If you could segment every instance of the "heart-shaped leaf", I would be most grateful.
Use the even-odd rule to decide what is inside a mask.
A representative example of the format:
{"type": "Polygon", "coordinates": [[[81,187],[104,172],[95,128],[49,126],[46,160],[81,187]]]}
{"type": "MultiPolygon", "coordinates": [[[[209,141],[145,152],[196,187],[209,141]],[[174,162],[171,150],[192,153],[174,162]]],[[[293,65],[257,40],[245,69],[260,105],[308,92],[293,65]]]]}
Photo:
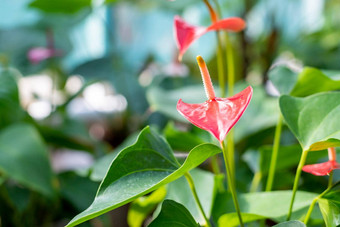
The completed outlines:
{"type": "Polygon", "coordinates": [[[320,93],[304,98],[296,98],[285,95],[281,96],[279,101],[282,114],[287,124],[298,140],[304,150],[322,150],[331,147],[335,147],[340,145],[340,92],[329,92],[325,93],[320,93]]]}
{"type": "Polygon", "coordinates": [[[39,0],[34,0],[28,5],[31,7],[39,9],[45,12],[54,13],[66,13],[71,14],[76,12],[86,7],[91,7],[91,0],[61,0],[57,1],[39,0]]]}
{"type": "Polygon", "coordinates": [[[54,192],[53,185],[53,180],[54,176],[49,161],[48,152],[46,147],[36,129],[30,125],[26,124],[15,124],[2,130],[0,134],[0,172],[27,187],[49,196],[52,196],[54,192]]]}
{"type": "Polygon", "coordinates": [[[165,200],[162,205],[162,209],[160,213],[157,217],[149,226],[150,227],[160,227],[158,226],[167,227],[181,226],[186,227],[197,227],[201,226],[197,224],[192,216],[188,210],[181,204],[171,200],[165,200]]]}
{"type": "Polygon", "coordinates": [[[176,160],[170,147],[163,138],[153,131],[147,126],[140,134],[135,144],[122,150],[119,154],[113,161],[108,171],[99,188],[94,201],[89,208],[75,217],[67,226],[73,226],[100,215],[121,206],[166,184],[177,179],[190,170],[203,162],[208,158],[220,152],[220,150],[217,146],[210,144],[205,144],[198,146],[191,150],[185,162],[181,166],[176,160]]]}

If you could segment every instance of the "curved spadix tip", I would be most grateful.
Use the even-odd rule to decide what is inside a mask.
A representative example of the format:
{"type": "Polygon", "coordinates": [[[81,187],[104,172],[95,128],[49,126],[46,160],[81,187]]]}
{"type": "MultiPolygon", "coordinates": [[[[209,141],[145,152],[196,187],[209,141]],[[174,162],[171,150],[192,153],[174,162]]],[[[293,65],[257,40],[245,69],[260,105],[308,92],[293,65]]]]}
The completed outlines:
{"type": "Polygon", "coordinates": [[[205,66],[205,62],[203,58],[199,55],[196,57],[199,67],[201,68],[205,66]]]}

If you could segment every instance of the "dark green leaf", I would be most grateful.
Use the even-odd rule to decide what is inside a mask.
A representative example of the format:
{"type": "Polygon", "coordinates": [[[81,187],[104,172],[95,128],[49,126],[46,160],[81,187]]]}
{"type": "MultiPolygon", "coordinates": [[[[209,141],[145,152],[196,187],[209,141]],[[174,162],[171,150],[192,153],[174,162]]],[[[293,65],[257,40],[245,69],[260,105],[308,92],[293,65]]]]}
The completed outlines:
{"type": "Polygon", "coordinates": [[[107,173],[98,190],[95,200],[89,208],[74,218],[67,226],[73,226],[100,215],[123,205],[131,201],[181,177],[185,173],[200,164],[208,158],[220,152],[219,148],[211,144],[205,144],[195,147],[189,154],[185,162],[181,166],[176,160],[170,147],[164,139],[147,127],[141,133],[136,143],[120,152],[118,156],[113,161],[107,173]]]}
{"type": "Polygon", "coordinates": [[[340,116],[340,92],[329,92],[325,93],[321,93],[304,98],[295,98],[290,96],[284,95],[280,98],[280,109],[287,124],[300,143],[304,150],[321,150],[330,147],[335,147],[340,145],[340,121],[338,120],[340,116]]]}
{"type": "Polygon", "coordinates": [[[51,196],[54,191],[52,183],[54,177],[49,162],[49,155],[44,143],[35,128],[27,124],[15,124],[3,130],[0,134],[0,171],[4,174],[18,182],[32,189],[47,195],[51,196]]]}
{"type": "Polygon", "coordinates": [[[171,200],[165,200],[162,205],[162,209],[160,213],[156,219],[148,226],[151,227],[160,227],[158,226],[167,227],[172,227],[176,226],[180,227],[199,227],[199,225],[197,224],[192,216],[188,210],[182,205],[181,204],[171,200]]]}
{"type": "Polygon", "coordinates": [[[17,86],[17,81],[21,75],[19,72],[13,69],[0,69],[0,127],[2,127],[22,119],[24,115],[22,108],[20,107],[18,87],[17,86]]]}
{"type": "Polygon", "coordinates": [[[42,0],[34,0],[28,5],[31,7],[39,9],[45,12],[52,13],[67,13],[71,14],[76,12],[84,8],[92,6],[91,5],[91,0],[60,0],[56,1],[42,0]]]}
{"type": "Polygon", "coordinates": [[[303,223],[299,221],[295,221],[296,220],[292,221],[288,221],[280,223],[274,226],[277,227],[305,227],[307,226],[303,223]]]}

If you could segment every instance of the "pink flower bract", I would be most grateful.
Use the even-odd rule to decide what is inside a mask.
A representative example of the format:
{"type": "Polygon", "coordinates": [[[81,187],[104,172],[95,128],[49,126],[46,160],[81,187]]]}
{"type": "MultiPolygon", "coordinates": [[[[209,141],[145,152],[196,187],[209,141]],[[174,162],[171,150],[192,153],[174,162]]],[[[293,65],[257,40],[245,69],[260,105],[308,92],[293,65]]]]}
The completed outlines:
{"type": "Polygon", "coordinates": [[[193,41],[194,41],[204,34],[210,31],[217,30],[227,30],[236,32],[240,31],[245,28],[245,23],[243,19],[237,17],[233,17],[220,20],[214,22],[211,26],[207,27],[199,27],[191,25],[187,23],[179,16],[175,16],[174,21],[174,30],[176,42],[179,49],[179,59],[181,59],[183,55],[193,41]]]}
{"type": "Polygon", "coordinates": [[[208,131],[214,135],[219,141],[223,141],[226,135],[229,131],[236,123],[242,115],[251,100],[253,89],[249,86],[239,93],[231,97],[227,98],[216,98],[212,99],[200,104],[189,104],[185,103],[180,99],[177,104],[177,110],[187,119],[193,124],[200,128],[208,131]]]}
{"type": "Polygon", "coordinates": [[[304,171],[312,174],[318,176],[323,176],[327,175],[331,172],[336,169],[340,169],[340,164],[335,161],[331,160],[323,163],[322,163],[307,165],[306,165],[301,169],[304,171]]]}
{"type": "Polygon", "coordinates": [[[60,51],[48,48],[42,47],[36,47],[31,49],[30,49],[27,54],[28,59],[29,59],[32,64],[36,64],[40,63],[40,62],[53,57],[59,56],[61,55],[60,51]]]}

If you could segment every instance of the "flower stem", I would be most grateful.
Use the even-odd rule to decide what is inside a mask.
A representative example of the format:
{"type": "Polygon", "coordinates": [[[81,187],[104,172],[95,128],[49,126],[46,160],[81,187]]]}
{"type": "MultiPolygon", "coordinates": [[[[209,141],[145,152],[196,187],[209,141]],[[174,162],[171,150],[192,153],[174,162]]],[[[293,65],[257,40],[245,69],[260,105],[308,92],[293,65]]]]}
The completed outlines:
{"type": "Polygon", "coordinates": [[[223,50],[222,45],[222,41],[220,35],[220,34],[217,30],[216,34],[217,42],[217,59],[218,77],[219,85],[220,89],[220,93],[221,97],[225,97],[225,81],[224,76],[223,59],[222,52],[223,50]]]}
{"type": "Polygon", "coordinates": [[[299,180],[301,175],[301,172],[306,160],[308,152],[308,150],[303,150],[300,160],[300,161],[298,165],[295,177],[293,189],[293,192],[290,205],[288,212],[287,219],[287,221],[289,221],[291,217],[293,206],[296,194],[298,187],[299,180]]]}
{"type": "Polygon", "coordinates": [[[280,113],[278,120],[276,128],[274,137],[274,141],[271,159],[269,170],[266,187],[265,191],[271,191],[274,180],[275,173],[277,160],[280,143],[281,134],[282,128],[283,119],[281,114],[280,113]]]}
{"type": "Polygon", "coordinates": [[[228,163],[229,163],[228,160],[226,151],[224,147],[223,142],[220,142],[220,146],[221,146],[225,163],[226,169],[227,178],[228,182],[228,186],[229,186],[234,204],[239,220],[240,224],[241,227],[244,227],[244,225],[243,223],[240,209],[237,197],[235,184],[233,180],[232,181],[231,172],[228,163]]]}
{"type": "Polygon", "coordinates": [[[331,171],[329,175],[328,187],[331,187],[333,180],[333,171],[331,171]]]}
{"type": "Polygon", "coordinates": [[[211,225],[208,218],[207,217],[203,209],[202,205],[200,201],[197,193],[195,187],[193,179],[189,172],[188,172],[184,174],[189,184],[189,186],[193,194],[195,200],[201,213],[203,217],[206,222],[206,226],[209,227],[211,227],[211,225]]]}
{"type": "MultiPolygon", "coordinates": [[[[226,31],[225,33],[226,47],[227,67],[228,73],[227,71],[228,79],[228,96],[232,96],[234,93],[235,73],[235,64],[233,50],[232,44],[230,40],[229,35],[226,31]]],[[[234,180],[235,176],[235,153],[234,136],[233,129],[231,129],[227,136],[227,142],[228,156],[230,165],[232,180],[234,180]]]]}

